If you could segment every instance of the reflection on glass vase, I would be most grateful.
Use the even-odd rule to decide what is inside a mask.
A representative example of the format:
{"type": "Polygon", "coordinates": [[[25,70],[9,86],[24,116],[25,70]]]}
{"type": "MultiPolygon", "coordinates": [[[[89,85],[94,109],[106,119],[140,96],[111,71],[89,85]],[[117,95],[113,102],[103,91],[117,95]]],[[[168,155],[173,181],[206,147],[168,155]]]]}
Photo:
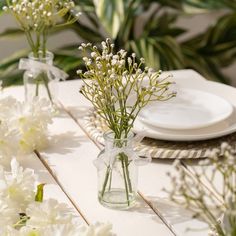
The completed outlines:
{"type": "Polygon", "coordinates": [[[42,52],[39,52],[39,53],[38,57],[34,57],[33,53],[30,53],[28,57],[30,61],[30,68],[29,68],[25,71],[23,79],[24,79],[25,96],[25,100],[27,101],[31,101],[35,96],[42,98],[43,97],[48,99],[53,103],[55,100],[58,90],[58,83],[59,79],[55,77],[50,69],[50,66],[53,66],[53,61],[54,55],[50,52],[46,52],[46,54],[44,57],[42,52]]]}
{"type": "Polygon", "coordinates": [[[105,149],[101,151],[94,163],[97,168],[98,174],[98,198],[101,204],[107,207],[114,208],[125,209],[129,208],[133,206],[136,200],[137,192],[138,172],[138,168],[135,161],[139,158],[135,153],[133,149],[133,140],[134,136],[132,132],[127,138],[115,139],[113,132],[109,132],[104,134],[105,142],[105,149]]]}

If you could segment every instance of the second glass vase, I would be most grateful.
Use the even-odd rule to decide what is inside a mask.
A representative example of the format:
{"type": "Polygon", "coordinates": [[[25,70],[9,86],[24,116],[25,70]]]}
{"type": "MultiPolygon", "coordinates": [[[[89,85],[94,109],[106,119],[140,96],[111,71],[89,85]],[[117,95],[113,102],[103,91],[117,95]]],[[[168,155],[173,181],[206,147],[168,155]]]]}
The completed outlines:
{"type": "Polygon", "coordinates": [[[38,67],[34,67],[34,62],[38,62],[43,63],[50,66],[53,66],[53,61],[54,55],[50,52],[46,52],[46,53],[45,57],[42,52],[39,52],[39,53],[38,57],[35,57],[31,52],[28,57],[32,62],[32,66],[29,70],[25,71],[24,76],[25,99],[27,101],[31,101],[34,97],[38,97],[42,98],[43,97],[48,99],[53,103],[56,97],[58,88],[57,89],[58,82],[59,80],[53,76],[53,75],[49,70],[47,71],[38,67]]]}

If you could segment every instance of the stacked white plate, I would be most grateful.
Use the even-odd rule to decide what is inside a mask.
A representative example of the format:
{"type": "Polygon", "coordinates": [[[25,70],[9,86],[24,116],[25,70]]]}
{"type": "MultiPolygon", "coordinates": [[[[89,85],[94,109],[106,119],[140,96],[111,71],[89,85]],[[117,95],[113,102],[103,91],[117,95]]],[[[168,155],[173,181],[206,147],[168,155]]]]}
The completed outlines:
{"type": "Polygon", "coordinates": [[[233,91],[236,97],[236,90],[233,88],[223,84],[207,81],[202,79],[194,80],[195,79],[177,78],[175,90],[178,92],[176,97],[164,102],[153,102],[143,108],[134,124],[134,130],[136,133],[143,132],[145,136],[157,139],[173,141],[193,141],[210,139],[219,137],[230,134],[236,131],[236,119],[234,103],[236,99],[232,96],[229,96],[233,91]]]}

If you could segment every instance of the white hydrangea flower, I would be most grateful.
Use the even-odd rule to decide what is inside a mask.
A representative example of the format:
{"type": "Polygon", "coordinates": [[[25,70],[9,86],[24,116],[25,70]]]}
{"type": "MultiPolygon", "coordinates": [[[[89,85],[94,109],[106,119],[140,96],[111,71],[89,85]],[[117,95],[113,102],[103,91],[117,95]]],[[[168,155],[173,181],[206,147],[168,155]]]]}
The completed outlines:
{"type": "Polygon", "coordinates": [[[20,236],[20,234],[17,230],[10,226],[6,226],[4,227],[0,227],[0,235],[3,236],[20,236]]]}
{"type": "Polygon", "coordinates": [[[14,97],[7,97],[0,100],[0,163],[2,159],[8,159],[13,156],[21,153],[26,154],[31,153],[37,149],[39,150],[45,148],[48,144],[48,125],[52,123],[52,119],[55,113],[50,103],[47,99],[40,99],[36,97],[34,99],[31,103],[17,101],[14,97]]]}
{"type": "Polygon", "coordinates": [[[105,224],[97,223],[88,227],[82,226],[84,227],[82,227],[77,224],[69,223],[63,224],[59,223],[61,224],[50,224],[46,226],[39,227],[35,226],[33,227],[25,226],[20,229],[20,236],[32,236],[30,235],[39,236],[90,236],[116,236],[111,232],[111,228],[112,228],[110,224],[105,224]]]}
{"type": "MultiPolygon", "coordinates": [[[[0,200],[0,229],[5,226],[8,225],[12,225],[19,220],[19,215],[17,209],[15,209],[11,202],[12,201],[8,201],[1,199],[0,200]]],[[[0,235],[2,236],[1,232],[0,235]]]]}
{"type": "Polygon", "coordinates": [[[14,204],[16,209],[18,209],[18,212],[24,211],[27,205],[34,200],[35,193],[34,192],[36,179],[36,175],[35,175],[33,170],[31,169],[26,169],[24,170],[14,158],[11,162],[11,173],[8,173],[4,172],[3,168],[0,168],[0,197],[1,199],[5,199],[12,202],[12,204],[14,204]]]}
{"type": "Polygon", "coordinates": [[[42,229],[43,234],[41,235],[44,236],[60,236],[64,235],[69,236],[80,236],[79,229],[76,225],[69,223],[70,224],[65,224],[49,225],[49,226],[42,229]]]}
{"type": "MultiPolygon", "coordinates": [[[[9,139],[12,139],[9,143],[5,137],[3,137],[4,141],[13,145],[11,146],[18,148],[19,153],[24,153],[24,154],[33,152],[36,149],[40,150],[46,147],[48,143],[47,133],[48,131],[48,125],[52,123],[52,118],[54,115],[54,111],[50,103],[47,99],[40,99],[36,97],[34,99],[31,103],[23,102],[22,103],[11,97],[8,97],[0,100],[0,119],[3,123],[5,122],[9,128],[9,135],[13,133],[15,138],[13,143],[13,136],[12,134],[9,139]]],[[[12,148],[9,150],[14,150],[15,154],[16,151],[12,148]]],[[[1,134],[7,133],[1,132],[1,134]]],[[[0,140],[1,142],[1,135],[0,140]]]]}
{"type": "Polygon", "coordinates": [[[41,128],[45,130],[47,128],[48,124],[52,123],[53,111],[49,101],[45,98],[41,99],[35,97],[32,102],[29,103],[25,102],[16,104],[15,108],[13,110],[12,120],[14,121],[14,125],[19,128],[23,131],[27,130],[33,127],[41,128]]]}
{"type": "Polygon", "coordinates": [[[35,202],[34,198],[35,194],[34,190],[35,188],[36,177],[33,170],[29,169],[23,169],[14,158],[11,163],[11,172],[4,171],[3,167],[0,164],[0,235],[3,236],[79,236],[113,236],[111,229],[112,228],[110,224],[104,224],[98,223],[89,227],[81,226],[74,215],[71,213],[71,209],[64,203],[59,203],[57,200],[53,199],[46,200],[42,202],[35,202]],[[22,219],[27,221],[23,223],[22,219]]]}
{"type": "Polygon", "coordinates": [[[8,121],[12,119],[13,116],[14,118],[14,111],[16,107],[21,103],[19,102],[14,98],[10,96],[3,98],[0,100],[0,120],[6,120],[8,121]]]}
{"type": "Polygon", "coordinates": [[[18,108],[18,112],[15,116],[15,124],[21,132],[21,137],[19,141],[20,150],[24,153],[30,153],[37,149],[40,150],[46,147],[48,143],[47,134],[47,129],[48,125],[52,123],[52,118],[55,112],[53,111],[49,101],[46,99],[40,99],[35,97],[32,103],[24,103],[18,108]]]}
{"type": "MultiPolygon", "coordinates": [[[[25,226],[21,228],[19,232],[19,236],[43,236],[42,231],[42,230],[29,227],[25,226]]],[[[50,236],[50,234],[47,235],[50,236]]]]}
{"type": "Polygon", "coordinates": [[[47,147],[48,145],[48,138],[46,134],[42,132],[39,131],[39,129],[33,128],[33,127],[27,130],[28,131],[23,132],[19,141],[19,152],[23,154],[29,154],[35,151],[36,150],[41,150],[47,147]]]}
{"type": "Polygon", "coordinates": [[[48,226],[49,225],[60,224],[64,224],[71,223],[72,221],[72,214],[70,213],[70,209],[67,205],[63,203],[59,203],[57,200],[53,199],[49,199],[42,202],[34,202],[29,205],[26,210],[26,214],[31,217],[30,218],[27,222],[27,226],[35,227],[35,228],[48,226]]]}
{"type": "Polygon", "coordinates": [[[1,121],[3,122],[0,122],[0,164],[4,165],[9,164],[9,159],[11,159],[13,155],[17,152],[17,145],[19,134],[20,133],[16,130],[11,130],[6,123],[6,122],[1,121]]]}

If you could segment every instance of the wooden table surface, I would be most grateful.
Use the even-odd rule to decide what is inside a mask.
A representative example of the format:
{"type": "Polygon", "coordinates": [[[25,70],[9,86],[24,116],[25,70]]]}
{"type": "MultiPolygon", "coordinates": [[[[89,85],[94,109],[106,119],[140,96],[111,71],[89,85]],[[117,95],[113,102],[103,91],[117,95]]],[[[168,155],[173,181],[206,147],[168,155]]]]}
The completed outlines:
{"type": "MultiPolygon", "coordinates": [[[[79,92],[81,84],[80,80],[61,82],[59,85],[59,93],[58,98],[62,106],[60,115],[54,118],[54,122],[50,127],[50,134],[51,138],[49,147],[43,151],[21,160],[21,164],[34,169],[40,175],[40,182],[45,182],[47,185],[45,194],[48,198],[53,197],[61,201],[69,203],[81,217],[81,222],[88,224],[94,223],[98,221],[103,222],[109,222],[113,224],[113,231],[119,236],[171,236],[175,235],[182,236],[206,236],[208,231],[207,225],[203,222],[191,219],[190,213],[181,207],[175,205],[169,201],[167,195],[162,189],[166,187],[170,186],[170,180],[166,173],[173,172],[172,161],[166,160],[154,160],[149,164],[139,168],[139,183],[138,187],[140,194],[138,201],[135,207],[129,210],[122,211],[105,208],[99,204],[97,197],[97,173],[93,161],[97,156],[100,151],[100,147],[90,139],[84,130],[83,123],[83,118],[91,105],[88,102],[79,92]]],[[[187,87],[194,84],[197,88],[199,83],[203,83],[205,79],[192,70],[174,71],[176,83],[180,83],[187,87]]],[[[209,91],[222,93],[222,97],[236,101],[236,89],[228,86],[215,83],[214,88],[209,87],[209,91]]],[[[24,93],[23,86],[6,88],[1,96],[11,95],[22,101],[24,93]]]]}

